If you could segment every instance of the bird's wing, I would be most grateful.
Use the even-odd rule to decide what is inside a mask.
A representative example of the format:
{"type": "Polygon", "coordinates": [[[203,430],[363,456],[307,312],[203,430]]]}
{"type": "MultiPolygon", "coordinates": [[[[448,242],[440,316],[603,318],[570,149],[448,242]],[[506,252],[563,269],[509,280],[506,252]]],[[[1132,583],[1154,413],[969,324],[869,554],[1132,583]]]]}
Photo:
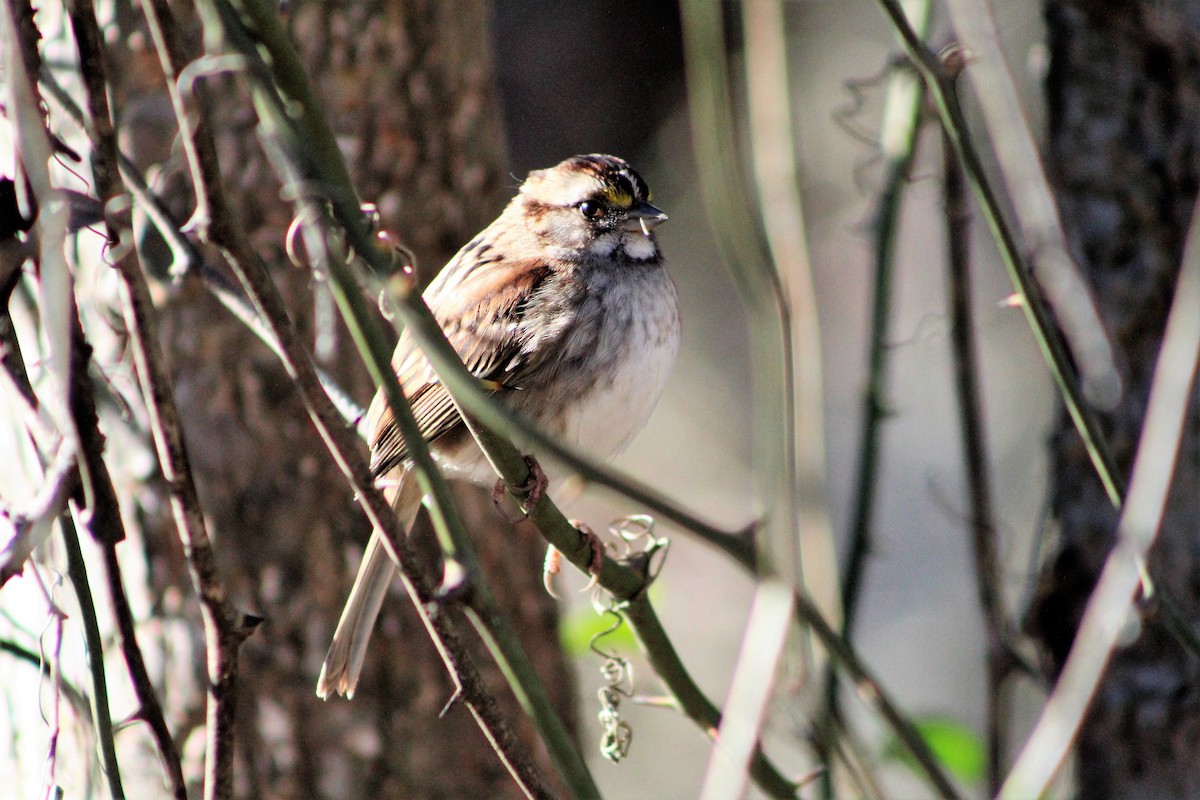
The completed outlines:
{"type": "MultiPolygon", "coordinates": [[[[474,257],[469,269],[461,269],[466,247],[445,269],[424,295],[450,342],[472,375],[495,382],[499,392],[520,388],[519,377],[529,366],[534,354],[529,350],[530,336],[522,322],[530,308],[537,304],[553,278],[553,271],[542,260],[530,259],[517,262],[501,258],[484,262],[474,257]]],[[[391,363],[410,403],[422,436],[431,443],[462,423],[450,396],[408,332],[402,334],[391,363]]],[[[376,394],[370,413],[377,421],[372,442],[372,470],[382,476],[401,464],[407,455],[407,446],[396,426],[394,416],[381,394],[376,394]]]]}

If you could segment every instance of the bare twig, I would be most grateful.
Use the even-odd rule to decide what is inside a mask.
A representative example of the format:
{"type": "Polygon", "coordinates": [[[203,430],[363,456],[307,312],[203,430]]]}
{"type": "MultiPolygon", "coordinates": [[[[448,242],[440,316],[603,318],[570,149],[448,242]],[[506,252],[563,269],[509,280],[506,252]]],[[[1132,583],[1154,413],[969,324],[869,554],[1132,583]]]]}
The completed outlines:
{"type": "Polygon", "coordinates": [[[60,445],[51,467],[47,470],[42,486],[34,497],[20,509],[0,509],[0,522],[13,529],[11,535],[0,550],[0,586],[4,585],[9,579],[21,573],[29,556],[50,534],[53,521],[65,510],[68,499],[78,484],[75,449],[72,443],[64,441],[60,445]]]}
{"type": "Polygon", "coordinates": [[[680,9],[683,26],[685,68],[700,189],[709,220],[726,265],[748,311],[751,368],[754,384],[754,420],[752,435],[755,492],[768,515],[763,520],[772,527],[766,549],[758,547],[755,555],[763,572],[775,571],[797,586],[803,586],[795,511],[795,451],[790,312],[780,278],[772,264],[759,220],[754,215],[740,166],[728,141],[738,126],[733,122],[720,5],[682,1],[680,9]]]}
{"type": "Polygon", "coordinates": [[[884,689],[878,679],[857,654],[849,643],[833,629],[812,601],[802,593],[797,593],[795,599],[797,614],[813,631],[853,682],[865,704],[872,708],[884,719],[924,774],[940,797],[951,800],[962,797],[945,772],[938,759],[913,723],[884,689]]]}
{"type": "MultiPolygon", "coordinates": [[[[894,71],[888,83],[886,106],[890,112],[884,120],[883,142],[885,146],[886,174],[873,221],[873,238],[875,266],[868,351],[868,381],[863,400],[859,449],[848,553],[842,574],[843,636],[850,637],[855,622],[867,557],[870,553],[875,491],[877,484],[882,424],[889,414],[886,393],[895,248],[904,194],[908,185],[919,141],[920,121],[925,95],[922,87],[907,71],[894,71]]],[[[929,3],[915,12],[917,29],[922,36],[929,23],[929,3]]]]}
{"type": "Polygon", "coordinates": [[[1092,298],[1092,294],[1068,248],[1055,199],[1051,192],[1043,165],[1001,44],[989,0],[950,0],[946,5],[960,45],[966,48],[967,73],[986,123],[989,137],[1014,213],[1019,223],[1031,266],[1078,365],[1085,396],[1100,408],[1112,409],[1121,396],[1121,381],[1114,364],[1111,345],[1092,298]]]}
{"type": "Polygon", "coordinates": [[[92,682],[92,715],[100,746],[101,758],[111,797],[115,800],[123,800],[124,796],[119,763],[116,753],[113,727],[109,707],[103,653],[103,647],[87,573],[76,528],[68,515],[64,514],[58,518],[66,550],[68,567],[67,572],[79,604],[85,637],[86,650],[92,682]]]}
{"type": "Polygon", "coordinates": [[[183,440],[182,423],[172,393],[170,377],[158,348],[157,320],[135,249],[128,242],[129,231],[114,220],[111,199],[125,196],[119,171],[117,147],[107,100],[107,83],[100,33],[90,0],[75,0],[67,6],[79,53],[91,127],[95,135],[93,164],[97,193],[106,204],[108,237],[121,282],[125,318],[155,444],[171,498],[171,505],[195,587],[200,598],[206,637],[209,689],[205,791],[207,800],[223,800],[233,795],[233,758],[238,648],[257,622],[235,613],[227,600],[195,488],[183,440]]]}
{"type": "Polygon", "coordinates": [[[172,795],[177,800],[187,800],[187,790],[182,769],[180,754],[165,719],[162,707],[146,666],[136,634],[136,628],[129,602],[124,589],[116,545],[105,542],[102,546],[105,565],[105,574],[110,603],[113,607],[122,651],[139,705],[137,716],[147,724],[160,756],[172,795]]]}
{"type": "Polygon", "coordinates": [[[1007,709],[1003,704],[1003,684],[1016,665],[1015,632],[1004,606],[991,495],[989,464],[986,449],[984,418],[976,366],[976,351],[970,295],[970,214],[964,175],[949,142],[943,142],[943,182],[951,336],[963,452],[970,503],[970,522],[976,583],[986,633],[987,771],[989,795],[998,790],[1003,773],[1003,744],[1007,709]]]}
{"type": "Polygon", "coordinates": [[[75,435],[67,408],[67,394],[70,377],[70,323],[73,292],[71,272],[66,262],[64,247],[69,219],[69,204],[51,182],[49,167],[54,152],[44,124],[40,100],[36,92],[36,65],[41,62],[37,47],[38,36],[31,4],[23,0],[8,0],[0,17],[0,40],[4,45],[4,63],[8,93],[4,104],[13,129],[15,152],[20,154],[19,163],[37,201],[38,211],[33,230],[40,260],[38,288],[41,326],[46,345],[42,360],[50,380],[49,397],[43,396],[43,405],[66,440],[73,440],[75,435]]]}
{"type": "Polygon", "coordinates": [[[767,579],[758,583],[730,692],[715,745],[711,753],[700,800],[716,800],[744,796],[748,768],[763,727],[774,688],[775,675],[793,619],[791,588],[781,581],[767,579]]]}
{"type": "MultiPolygon", "coordinates": [[[[848,642],[852,637],[868,559],[872,549],[873,519],[883,424],[888,414],[886,392],[895,250],[901,211],[918,145],[925,96],[923,84],[909,71],[893,70],[887,86],[881,143],[887,169],[873,219],[874,270],[867,368],[867,384],[863,397],[859,446],[847,554],[841,577],[842,635],[848,642]]],[[[832,666],[826,671],[824,683],[824,708],[816,726],[817,747],[827,755],[842,726],[839,677],[832,666]]],[[[924,36],[929,24],[931,3],[925,2],[909,10],[919,35],[924,36]]],[[[831,767],[822,777],[823,797],[833,797],[835,776],[831,767]]]]}
{"type": "MultiPolygon", "coordinates": [[[[640,593],[622,608],[622,612],[631,624],[655,672],[667,686],[678,707],[710,737],[715,736],[721,724],[721,712],[703,693],[683,664],[645,593],[640,593]]],[[[750,763],[750,775],[761,789],[772,797],[793,798],[798,788],[796,783],[782,775],[764,755],[760,744],[755,744],[750,763]]]]}
{"type": "MultiPolygon", "coordinates": [[[[80,720],[89,727],[92,725],[92,711],[87,697],[70,682],[60,676],[59,685],[62,692],[71,708],[80,720]]],[[[0,652],[7,653],[17,660],[29,664],[35,668],[40,670],[43,677],[50,677],[50,666],[40,654],[9,640],[0,640],[0,652]]]]}
{"type": "Polygon", "coordinates": [[[51,718],[49,722],[50,732],[44,782],[47,797],[57,789],[56,773],[57,767],[58,742],[61,731],[61,704],[63,693],[62,665],[61,654],[63,635],[63,623],[66,616],[56,604],[51,590],[47,595],[48,609],[53,621],[53,644],[48,658],[50,677],[53,695],[51,718]]]}
{"type": "Polygon", "coordinates": [[[790,422],[791,439],[782,443],[793,451],[793,475],[780,477],[792,481],[788,489],[793,499],[770,513],[788,521],[767,530],[783,539],[771,543],[771,557],[791,580],[797,581],[822,602],[831,616],[837,617],[836,557],[827,493],[823,371],[819,317],[800,191],[800,180],[790,92],[784,2],[780,0],[748,0],[742,4],[742,23],[745,39],[745,81],[749,129],[748,151],[753,163],[759,213],[771,260],[762,267],[776,272],[780,323],[784,328],[782,394],[777,401],[790,422]]]}
{"type": "Polygon", "coordinates": [[[11,379],[12,386],[28,406],[36,408],[37,398],[28,377],[9,306],[9,302],[21,276],[21,266],[27,256],[28,244],[14,239],[0,242],[0,366],[11,379]],[[11,265],[11,271],[6,271],[11,265]]]}
{"type": "Polygon", "coordinates": [[[1040,796],[1053,778],[1076,733],[1112,653],[1142,576],[1146,556],[1157,536],[1166,504],[1200,357],[1200,317],[1195,313],[1200,304],[1200,205],[1194,213],[1183,254],[1183,260],[1153,377],[1146,415],[1133,466],[1130,491],[1118,524],[1116,545],[1108,557],[1086,607],[1073,644],[1057,683],[998,796],[1004,800],[1040,796]]]}
{"type": "Polygon", "coordinates": [[[897,31],[908,55],[924,80],[948,136],[972,186],[984,217],[998,246],[1001,257],[1018,296],[1027,321],[1098,475],[1113,505],[1119,506],[1124,489],[1123,480],[1103,436],[1094,412],[1089,407],[1065,348],[1045,306],[1041,289],[1032,276],[1015,234],[1005,219],[998,198],[987,178],[980,158],[970,137],[954,86],[954,76],[924,44],[908,22],[897,0],[877,0],[880,6],[897,31]]]}

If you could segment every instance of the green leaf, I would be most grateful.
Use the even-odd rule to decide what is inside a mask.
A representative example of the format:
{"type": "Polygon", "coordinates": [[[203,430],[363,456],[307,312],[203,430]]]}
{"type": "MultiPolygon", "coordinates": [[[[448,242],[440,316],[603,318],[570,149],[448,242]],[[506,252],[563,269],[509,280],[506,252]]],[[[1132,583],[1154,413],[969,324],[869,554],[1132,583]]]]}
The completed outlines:
{"type": "MultiPolygon", "coordinates": [[[[578,656],[590,653],[590,645],[595,637],[614,627],[617,621],[611,614],[599,614],[591,607],[581,607],[561,619],[559,627],[559,638],[564,649],[569,655],[578,656]]],[[[596,645],[601,651],[627,654],[637,650],[636,641],[630,626],[622,620],[620,627],[596,640],[596,645]]]]}
{"type": "MultiPolygon", "coordinates": [[[[970,728],[949,717],[931,715],[914,720],[915,726],[938,760],[951,774],[965,781],[974,783],[983,780],[986,767],[985,746],[980,736],[970,728]]],[[[900,762],[916,772],[916,764],[910,753],[893,736],[884,749],[884,757],[900,762]]]]}

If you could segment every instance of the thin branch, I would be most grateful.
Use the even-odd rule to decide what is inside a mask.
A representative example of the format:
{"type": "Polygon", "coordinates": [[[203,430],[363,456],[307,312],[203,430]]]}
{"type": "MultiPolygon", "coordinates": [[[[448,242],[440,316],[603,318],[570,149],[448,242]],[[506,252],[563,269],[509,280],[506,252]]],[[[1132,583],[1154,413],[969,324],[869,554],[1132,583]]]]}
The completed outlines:
{"type": "Polygon", "coordinates": [[[50,731],[44,784],[48,793],[57,787],[56,777],[58,758],[58,743],[61,732],[62,666],[61,655],[63,636],[63,626],[65,615],[53,601],[52,593],[47,592],[49,611],[53,620],[53,643],[48,656],[53,697],[51,715],[49,722],[50,731]]]}
{"type": "Polygon", "coordinates": [[[747,311],[754,408],[752,438],[755,492],[766,512],[765,523],[770,526],[766,547],[756,548],[760,573],[776,572],[797,587],[803,586],[795,508],[796,476],[790,312],[779,275],[774,271],[760,224],[729,140],[737,127],[733,121],[720,4],[681,1],[686,81],[701,195],[718,247],[747,311]]]}
{"type": "MultiPolygon", "coordinates": [[[[908,186],[919,141],[920,121],[925,95],[920,84],[914,85],[913,77],[905,71],[897,71],[892,76],[887,89],[887,106],[894,116],[885,120],[886,174],[876,209],[873,227],[874,263],[867,369],[867,385],[864,391],[849,547],[842,575],[843,635],[850,638],[855,624],[867,558],[870,554],[875,492],[877,488],[882,427],[889,413],[886,392],[891,320],[892,290],[897,238],[904,193],[908,186]]],[[[927,4],[918,25],[922,33],[928,25],[929,8],[927,4]]]]}
{"type": "Polygon", "coordinates": [[[182,421],[174,401],[170,377],[159,350],[159,339],[153,306],[135,248],[129,244],[130,231],[115,220],[108,202],[125,194],[119,171],[116,141],[107,99],[107,84],[101,36],[90,0],[72,0],[67,7],[79,54],[91,126],[96,138],[92,165],[98,194],[106,204],[108,235],[120,281],[125,320],[158,455],[170,496],[172,510],[201,606],[205,626],[209,688],[205,790],[207,800],[223,800],[232,796],[238,647],[257,623],[234,612],[226,597],[193,480],[183,438],[182,421]]]}
{"type": "Polygon", "coordinates": [[[31,249],[26,242],[11,239],[6,241],[0,241],[0,366],[11,379],[12,387],[29,407],[36,407],[38,401],[29,379],[14,325],[10,307],[10,300],[20,280],[22,272],[21,267],[31,249]]]}
{"type": "MultiPolygon", "coordinates": [[[[278,341],[247,295],[221,271],[211,264],[161,200],[152,191],[140,171],[127,155],[119,153],[121,174],[136,203],[141,207],[167,242],[175,260],[171,270],[175,275],[190,272],[197,275],[219,302],[277,355],[283,357],[278,341]]],[[[84,113],[57,81],[51,71],[44,69],[39,79],[48,96],[90,137],[95,138],[84,113]]],[[[314,364],[315,371],[320,384],[333,401],[343,421],[354,423],[362,418],[362,411],[332,377],[314,364]]],[[[210,236],[207,232],[207,217],[203,223],[194,213],[193,222],[200,235],[219,245],[234,237],[210,236]]],[[[215,151],[198,144],[196,148],[202,158],[215,157],[215,151]]],[[[201,188],[200,193],[210,198],[214,193],[201,188]]],[[[206,200],[202,208],[209,208],[212,200],[206,200]]],[[[152,33],[158,28],[153,22],[150,26],[152,33]]],[[[200,129],[207,132],[207,126],[202,123],[200,129]]]]}
{"type": "MultiPolygon", "coordinates": [[[[783,0],[748,0],[742,3],[742,28],[745,41],[745,85],[749,134],[747,148],[754,170],[753,188],[769,259],[762,263],[738,263],[738,270],[760,269],[774,276],[756,291],[770,290],[775,304],[749,299],[747,306],[768,311],[766,320],[751,320],[752,327],[781,328],[782,340],[777,364],[755,365],[757,370],[782,368],[778,396],[762,396],[773,389],[761,375],[754,376],[756,423],[771,426],[755,435],[763,438],[774,437],[778,427],[785,437],[770,446],[787,451],[777,456],[785,470],[778,477],[780,493],[766,514],[779,520],[764,531],[771,537],[761,545],[781,575],[823,600],[836,615],[836,555],[827,497],[824,397],[820,327],[801,196],[788,69],[785,6],[783,0]],[[781,426],[770,418],[775,413],[784,420],[781,426]]],[[[694,138],[724,135],[725,129],[693,133],[694,138]]],[[[766,487],[772,479],[768,473],[757,478],[766,487]]],[[[713,87],[723,98],[728,103],[729,93],[713,87]]]]}
{"type": "MultiPolygon", "coordinates": [[[[41,360],[49,379],[49,402],[42,403],[65,439],[72,440],[76,437],[67,408],[67,393],[70,380],[70,323],[73,299],[72,273],[66,261],[64,248],[69,222],[69,203],[52,184],[49,167],[53,152],[41,110],[41,102],[36,92],[36,65],[41,62],[37,47],[38,36],[32,6],[25,0],[8,0],[0,17],[0,43],[4,44],[6,83],[9,95],[4,103],[7,117],[12,123],[14,151],[20,155],[19,164],[37,202],[38,211],[33,230],[40,262],[38,287],[41,330],[47,346],[41,360]]],[[[84,474],[85,489],[89,481],[84,474]]]]}
{"type": "MultiPolygon", "coordinates": [[[[573,797],[582,798],[600,798],[600,793],[577,745],[556,709],[513,627],[502,613],[487,583],[486,574],[478,565],[473,552],[464,562],[467,566],[470,583],[466,600],[468,616],[503,673],[520,705],[532,721],[573,797]]],[[[470,551],[461,546],[464,542],[470,547],[469,539],[464,539],[457,550],[460,558],[470,551]]]]}
{"type": "Polygon", "coordinates": [[[91,700],[93,708],[92,714],[99,743],[102,764],[112,800],[121,800],[125,797],[120,774],[120,767],[115,748],[114,733],[108,699],[103,652],[103,647],[87,573],[76,528],[68,515],[64,514],[58,518],[67,555],[67,573],[75,592],[80,609],[92,686],[91,700]]]}
{"type": "Polygon", "coordinates": [[[177,800],[187,800],[187,788],[182,769],[180,754],[166,722],[162,707],[145,663],[136,633],[136,626],[122,580],[120,564],[114,544],[104,543],[102,547],[105,566],[105,574],[110,603],[113,607],[121,648],[139,705],[137,716],[147,724],[160,756],[172,795],[177,800]]]}
{"type": "Polygon", "coordinates": [[[984,415],[976,366],[977,360],[971,299],[970,252],[970,213],[965,182],[961,167],[948,141],[943,141],[943,183],[951,337],[963,454],[970,504],[970,517],[976,585],[986,633],[987,778],[989,795],[994,795],[999,788],[1003,773],[1003,748],[1007,711],[1003,699],[1004,682],[1015,667],[1015,634],[1004,605],[991,494],[989,462],[986,450],[984,415]]]}
{"type": "Polygon", "coordinates": [[[73,426],[77,433],[82,461],[80,490],[74,497],[76,504],[87,510],[87,528],[95,540],[102,545],[114,546],[125,538],[119,503],[107,465],[104,460],[105,438],[100,430],[93,385],[89,369],[91,360],[92,348],[85,338],[78,309],[73,297],[70,306],[71,376],[68,388],[68,406],[73,426]],[[85,474],[90,480],[85,484],[81,480],[85,474]]]}
{"type": "Polygon", "coordinates": [[[962,796],[946,774],[940,762],[911,720],[903,712],[847,641],[830,625],[810,598],[802,593],[796,593],[795,605],[799,618],[810,627],[853,682],[863,702],[877,712],[887,723],[940,797],[950,800],[959,800],[962,796]]]}
{"type": "MultiPolygon", "coordinates": [[[[824,414],[824,384],[819,316],[803,210],[791,98],[785,4],[779,0],[748,0],[742,3],[746,107],[749,128],[748,149],[753,167],[759,214],[771,260],[763,267],[774,270],[780,322],[784,329],[782,392],[778,399],[770,398],[771,382],[761,375],[772,367],[755,358],[755,370],[756,438],[772,437],[771,409],[778,404],[786,418],[784,447],[792,449],[783,460],[794,472],[783,475],[784,491],[794,497],[767,512],[778,521],[767,529],[771,563],[782,567],[791,581],[819,600],[834,620],[842,614],[837,581],[837,557],[829,511],[824,414]]],[[[729,126],[732,118],[727,76],[731,70],[726,59],[714,8],[692,23],[687,52],[693,112],[728,117],[720,123],[729,126]],[[695,109],[696,103],[724,105],[725,113],[695,109]]],[[[705,123],[694,127],[695,148],[708,154],[698,159],[703,174],[712,154],[722,153],[732,161],[733,151],[715,143],[732,128],[710,128],[705,123]]],[[[807,637],[797,639],[815,671],[832,669],[822,653],[813,653],[807,637]]],[[[749,673],[753,669],[745,660],[759,657],[747,640],[736,673],[749,673]]],[[[727,192],[705,197],[711,216],[726,216],[714,207],[726,200],[727,192]]],[[[754,340],[774,321],[752,319],[754,340]]],[[[755,457],[756,472],[772,469],[755,457]]],[[[723,169],[736,176],[737,170],[727,163],[723,169]]],[[[819,774],[823,781],[831,774],[827,768],[819,774]]],[[[750,301],[746,304],[754,309],[763,304],[750,301]]],[[[718,762],[710,762],[710,778],[718,762]]],[[[742,270],[755,265],[738,262],[742,270]]],[[[733,231],[719,228],[726,237],[733,231]]],[[[756,598],[766,589],[761,583],[756,598]]],[[[707,183],[710,193],[718,187],[707,183]]]]}
{"type": "Polygon", "coordinates": [[[775,676],[793,620],[791,587],[781,581],[768,579],[758,582],[720,728],[710,756],[699,800],[721,800],[745,795],[748,768],[765,723],[775,683],[775,676]]]}
{"type": "MultiPolygon", "coordinates": [[[[721,723],[721,711],[703,692],[693,679],[682,662],[647,597],[644,592],[634,597],[621,610],[633,629],[654,671],[667,686],[679,709],[701,728],[710,738],[716,735],[721,723]]],[[[750,775],[763,791],[776,798],[794,798],[798,787],[796,783],[782,775],[764,755],[760,744],[756,744],[750,762],[750,775]]]]}
{"type": "MultiPolygon", "coordinates": [[[[881,140],[886,166],[883,188],[878,199],[873,221],[874,273],[868,341],[867,384],[863,394],[858,459],[855,476],[848,550],[841,577],[842,624],[841,635],[847,641],[851,641],[869,555],[873,549],[872,536],[883,424],[888,414],[886,390],[890,337],[893,277],[895,266],[896,245],[904,196],[910,179],[918,145],[925,100],[924,85],[907,70],[894,70],[888,80],[881,140]]],[[[824,675],[824,707],[817,725],[817,748],[827,751],[843,726],[839,677],[831,665],[824,675]]],[[[910,10],[920,36],[924,36],[929,24],[930,2],[910,10]]],[[[823,797],[834,797],[834,775],[831,767],[822,778],[823,797]]]]}
{"type": "MultiPolygon", "coordinates": [[[[92,710],[87,697],[75,686],[60,675],[58,679],[59,688],[65,696],[69,705],[84,725],[90,728],[93,723],[92,710]]],[[[51,667],[40,653],[28,649],[15,642],[7,640],[0,640],[0,652],[5,652],[14,658],[39,670],[43,678],[51,678],[51,667]]]]}
{"type": "Polygon", "coordinates": [[[40,545],[51,533],[53,521],[65,510],[68,499],[78,486],[79,476],[76,467],[76,454],[73,443],[62,441],[50,467],[46,472],[41,488],[21,509],[0,509],[0,521],[12,528],[12,533],[0,551],[0,586],[23,571],[25,563],[34,549],[40,545]]]}
{"type": "Polygon", "coordinates": [[[1118,524],[1116,545],[1108,556],[1087,605],[1072,647],[1056,684],[998,797],[1006,800],[1040,796],[1054,776],[1076,734],[1116,644],[1141,579],[1147,555],[1158,534],[1171,485],[1193,387],[1200,361],[1200,294],[1200,204],[1193,213],[1181,267],[1154,372],[1145,420],[1135,456],[1129,495],[1118,524]]]}
{"type": "Polygon", "coordinates": [[[998,199],[989,182],[968,130],[955,90],[954,79],[939,59],[928,50],[906,19],[897,0],[876,0],[898,33],[908,55],[924,80],[942,123],[965,170],[1018,297],[1030,328],[1062,396],[1065,405],[1112,503],[1119,507],[1124,490],[1124,483],[1102,433],[1095,415],[1087,403],[1068,355],[1046,308],[1038,283],[1034,281],[1015,234],[1005,219],[998,199]]]}
{"type": "Polygon", "coordinates": [[[1112,409],[1121,397],[1121,381],[1113,360],[1112,348],[1093,299],[1091,290],[1071,255],[1059,215],[1032,132],[1001,44],[991,5],[987,0],[949,0],[946,5],[960,44],[966,48],[966,75],[972,84],[1011,205],[1020,226],[1031,267],[1078,366],[1085,396],[1100,408],[1112,409]]]}

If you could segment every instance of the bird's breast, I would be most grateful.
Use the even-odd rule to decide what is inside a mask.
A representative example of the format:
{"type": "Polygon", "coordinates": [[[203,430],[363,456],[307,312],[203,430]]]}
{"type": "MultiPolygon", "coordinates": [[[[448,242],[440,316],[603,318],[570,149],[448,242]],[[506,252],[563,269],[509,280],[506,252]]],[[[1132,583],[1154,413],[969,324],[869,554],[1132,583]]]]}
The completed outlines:
{"type": "Polygon", "coordinates": [[[665,387],[678,351],[680,327],[676,291],[666,271],[659,267],[633,279],[617,282],[590,293],[591,304],[583,309],[570,345],[565,348],[556,389],[558,412],[545,422],[561,439],[603,460],[622,452],[647,421],[665,387]]]}

